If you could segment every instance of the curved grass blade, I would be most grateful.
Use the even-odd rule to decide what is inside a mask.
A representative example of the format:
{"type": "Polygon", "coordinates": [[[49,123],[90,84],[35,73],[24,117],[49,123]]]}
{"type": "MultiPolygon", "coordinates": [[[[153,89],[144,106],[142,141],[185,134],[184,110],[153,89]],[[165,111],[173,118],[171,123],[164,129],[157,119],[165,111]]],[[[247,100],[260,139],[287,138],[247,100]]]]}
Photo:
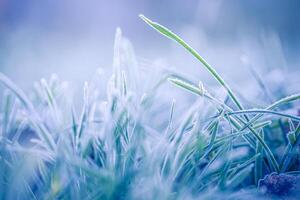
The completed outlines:
{"type": "MultiPolygon", "coordinates": [[[[267,110],[272,110],[276,108],[281,105],[289,103],[300,99],[300,95],[298,92],[297,94],[291,95],[283,98],[275,102],[266,108],[264,109],[267,110]]],[[[243,130],[247,128],[256,121],[263,116],[263,114],[259,114],[257,115],[252,118],[251,119],[247,124],[243,126],[241,130],[243,130]]]]}
{"type": "Polygon", "coordinates": [[[257,113],[262,114],[269,114],[276,115],[284,117],[289,118],[296,121],[300,121],[300,117],[293,115],[282,113],[274,111],[261,109],[251,109],[247,110],[243,110],[231,112],[227,113],[227,115],[232,115],[249,114],[257,113]]]}
{"type": "MultiPolygon", "coordinates": [[[[243,106],[242,105],[237,98],[231,89],[224,80],[216,71],[216,70],[207,63],[195,50],[182,39],[177,35],[165,27],[157,23],[152,21],[144,16],[145,15],[140,15],[140,18],[157,31],[163,35],[175,41],[185,48],[188,51],[201,62],[204,66],[210,73],[219,83],[225,89],[232,100],[239,109],[240,110],[244,110],[243,106]]],[[[259,135],[253,128],[249,127],[250,130],[254,135],[262,144],[267,153],[274,168],[277,172],[279,169],[278,164],[272,152],[262,139],[259,136],[259,135]]],[[[249,121],[248,115],[244,115],[245,119],[249,121]]],[[[242,124],[246,124],[248,123],[244,123],[242,124]]]]}
{"type": "Polygon", "coordinates": [[[143,15],[139,15],[141,19],[157,31],[163,35],[175,41],[182,46],[188,51],[201,62],[204,66],[210,73],[228,93],[228,94],[233,101],[240,110],[243,110],[243,107],[231,89],[224,80],[217,72],[214,68],[209,65],[193,48],[177,35],[165,27],[155,22],[154,22],[147,18],[143,15]]]}

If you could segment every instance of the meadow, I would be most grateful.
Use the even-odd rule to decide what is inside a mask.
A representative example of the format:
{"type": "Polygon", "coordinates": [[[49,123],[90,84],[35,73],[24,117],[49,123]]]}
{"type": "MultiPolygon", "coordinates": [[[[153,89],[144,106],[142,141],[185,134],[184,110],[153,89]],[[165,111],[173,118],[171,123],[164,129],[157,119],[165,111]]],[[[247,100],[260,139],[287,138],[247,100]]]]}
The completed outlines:
{"type": "MultiPolygon", "coordinates": [[[[81,96],[75,96],[70,92],[72,87],[55,75],[51,76],[49,80],[43,79],[35,83],[32,91],[24,91],[5,75],[0,72],[0,82],[5,88],[1,95],[0,136],[0,199],[169,199],[297,199],[300,195],[300,163],[299,150],[300,138],[299,93],[291,94],[275,94],[275,100],[267,105],[244,101],[248,97],[241,97],[240,92],[232,89],[218,72],[190,45],[169,29],[141,15],[141,19],[160,34],[176,42],[179,48],[183,48],[199,62],[199,67],[206,69],[226,95],[222,98],[205,83],[195,83],[176,71],[163,71],[151,86],[145,89],[140,89],[144,82],[139,73],[134,54],[127,41],[123,38],[121,30],[117,29],[115,37],[113,65],[113,71],[108,83],[101,82],[101,70],[96,72],[94,79],[85,83],[81,96]],[[162,93],[167,93],[165,85],[170,85],[188,95],[193,94],[196,100],[188,103],[188,109],[183,109],[176,99],[161,98],[162,93]],[[81,99],[81,107],[76,106],[76,99],[81,99]],[[180,110],[181,114],[175,116],[176,110],[180,110]],[[106,91],[101,86],[106,83],[106,91]]],[[[262,93],[268,94],[267,88],[259,78],[262,93]]]]}

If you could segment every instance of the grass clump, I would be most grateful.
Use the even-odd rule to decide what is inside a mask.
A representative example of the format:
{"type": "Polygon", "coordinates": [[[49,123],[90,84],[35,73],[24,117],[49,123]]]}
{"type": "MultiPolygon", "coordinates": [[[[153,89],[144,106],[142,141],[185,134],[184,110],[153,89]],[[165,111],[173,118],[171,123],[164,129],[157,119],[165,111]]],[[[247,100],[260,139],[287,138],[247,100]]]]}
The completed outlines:
{"type": "Polygon", "coordinates": [[[300,94],[296,94],[283,98],[264,108],[244,109],[242,103],[224,80],[194,49],[178,36],[159,24],[141,16],[145,22],[162,34],[174,40],[196,57],[227,92],[235,106],[230,105],[207,90],[202,83],[196,85],[174,72],[168,72],[147,91],[139,90],[138,73],[136,67],[128,71],[124,66],[135,63],[134,54],[127,40],[123,37],[120,28],[116,31],[113,66],[113,74],[107,85],[106,97],[100,97],[98,83],[93,81],[85,83],[83,91],[82,106],[80,110],[76,107],[69,89],[65,83],[54,76],[48,81],[44,79],[36,83],[33,94],[29,97],[8,78],[0,72],[0,81],[7,89],[2,98],[0,150],[0,199],[246,199],[276,197],[292,198],[299,194],[299,146],[300,120],[299,116],[287,113],[280,107],[288,104],[293,106],[293,102],[299,100],[300,94]],[[166,115],[167,106],[163,103],[159,92],[166,80],[198,97],[199,101],[189,103],[190,109],[177,116],[176,111],[182,108],[175,101],[170,100],[170,111],[166,115]],[[157,116],[163,126],[156,126],[153,114],[157,116]],[[204,101],[210,112],[205,113],[200,101],[204,101]]]}

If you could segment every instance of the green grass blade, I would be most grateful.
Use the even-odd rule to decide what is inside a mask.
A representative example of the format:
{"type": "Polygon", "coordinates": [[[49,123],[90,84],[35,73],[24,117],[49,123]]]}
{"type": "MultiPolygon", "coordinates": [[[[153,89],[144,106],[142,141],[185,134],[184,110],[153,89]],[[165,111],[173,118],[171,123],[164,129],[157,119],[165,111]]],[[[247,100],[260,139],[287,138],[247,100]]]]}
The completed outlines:
{"type": "MultiPolygon", "coordinates": [[[[262,145],[257,141],[256,144],[256,155],[260,155],[256,157],[255,161],[254,176],[255,176],[254,178],[255,184],[258,184],[258,182],[262,177],[262,171],[263,173],[262,169],[263,159],[262,155],[263,151],[262,145]]],[[[263,129],[260,133],[261,137],[264,138],[264,136],[263,129]]]]}
{"type": "Polygon", "coordinates": [[[85,82],[84,89],[84,99],[83,106],[81,114],[80,121],[78,122],[78,126],[76,134],[76,144],[78,148],[80,144],[80,139],[83,133],[85,128],[86,128],[88,117],[88,84],[89,83],[85,82]]]}
{"type": "MultiPolygon", "coordinates": [[[[276,108],[281,105],[289,103],[300,99],[300,95],[298,92],[297,94],[291,95],[283,98],[275,102],[269,106],[264,109],[266,110],[272,110],[276,108]]],[[[247,124],[243,126],[241,130],[243,130],[250,126],[256,121],[263,116],[263,114],[259,114],[257,115],[252,118],[251,119],[247,124]]]]}
{"type": "MultiPolygon", "coordinates": [[[[204,66],[210,73],[228,93],[228,94],[237,107],[241,110],[245,110],[244,109],[242,105],[237,98],[231,89],[223,79],[216,71],[213,67],[210,66],[195,50],[182,39],[177,35],[165,27],[157,23],[152,21],[144,16],[145,15],[140,15],[140,18],[157,31],[163,35],[175,41],[182,46],[201,62],[204,66]]],[[[262,143],[263,147],[266,151],[275,170],[278,171],[279,169],[278,164],[272,152],[263,140],[264,139],[261,139],[259,135],[253,128],[249,127],[250,130],[258,140],[262,143]]],[[[246,114],[245,116],[244,114],[245,119],[249,122],[249,119],[246,114]]],[[[244,125],[248,124],[243,122],[244,125]]],[[[243,127],[238,127],[241,128],[243,127]]]]}
{"type": "Polygon", "coordinates": [[[189,92],[197,95],[203,96],[205,95],[205,91],[204,88],[201,88],[194,85],[183,80],[179,78],[171,77],[169,77],[168,80],[169,81],[176,86],[180,88],[184,89],[189,92]]]}
{"type": "Polygon", "coordinates": [[[261,109],[251,109],[247,110],[243,110],[226,113],[229,115],[233,115],[248,114],[254,114],[252,113],[257,114],[255,113],[264,114],[268,114],[277,115],[279,116],[288,118],[296,121],[300,121],[300,117],[293,115],[282,113],[274,111],[261,109]]]}
{"type": "Polygon", "coordinates": [[[155,22],[154,22],[147,18],[143,15],[139,15],[141,19],[157,31],[163,35],[175,41],[182,46],[188,51],[201,62],[204,66],[210,73],[219,83],[223,88],[225,88],[228,93],[228,94],[233,101],[239,109],[243,110],[243,107],[231,89],[224,80],[217,72],[214,68],[209,65],[193,48],[177,35],[165,27],[155,22]]]}
{"type": "Polygon", "coordinates": [[[2,129],[2,136],[5,137],[6,137],[8,130],[9,118],[10,114],[12,107],[11,109],[12,99],[11,94],[10,94],[7,92],[4,96],[3,100],[4,102],[3,112],[2,129]]]}

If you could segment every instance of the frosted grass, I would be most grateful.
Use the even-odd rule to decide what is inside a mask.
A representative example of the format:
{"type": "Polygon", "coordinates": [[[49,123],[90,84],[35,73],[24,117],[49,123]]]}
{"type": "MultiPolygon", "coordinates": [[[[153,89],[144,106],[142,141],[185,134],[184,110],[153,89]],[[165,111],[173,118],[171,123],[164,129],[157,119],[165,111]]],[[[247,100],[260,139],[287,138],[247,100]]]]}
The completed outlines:
{"type": "MultiPolygon", "coordinates": [[[[266,107],[245,109],[240,101],[222,78],[199,54],[176,35],[164,27],[142,16],[145,21],[164,35],[176,41],[196,57],[225,89],[235,105],[219,99],[201,83],[195,84],[176,72],[171,71],[163,73],[147,90],[142,90],[140,86],[145,80],[141,79],[131,44],[122,34],[121,28],[116,30],[112,74],[105,91],[99,89],[99,85],[92,81],[87,81],[83,87],[82,95],[77,98],[83,99],[81,107],[75,106],[74,97],[69,95],[67,85],[55,75],[48,80],[43,79],[35,84],[34,95],[30,95],[24,92],[1,72],[0,81],[7,89],[2,98],[0,150],[0,199],[216,199],[241,199],[266,198],[272,196],[272,191],[261,192],[260,184],[266,175],[279,172],[286,176],[298,177],[299,171],[297,161],[300,127],[299,116],[287,114],[282,106],[287,105],[293,108],[293,103],[300,98],[299,93],[281,99],[266,107]],[[198,98],[194,101],[187,102],[189,109],[185,109],[177,100],[166,95],[167,105],[159,94],[169,92],[164,86],[170,84],[193,94],[198,98]],[[106,97],[100,97],[98,93],[105,93],[106,97]],[[155,126],[159,122],[164,126],[155,126]],[[274,126],[280,127],[281,133],[274,126]],[[276,147],[274,140],[279,143],[276,147]]],[[[286,198],[293,197],[300,191],[292,191],[286,198]]]]}

